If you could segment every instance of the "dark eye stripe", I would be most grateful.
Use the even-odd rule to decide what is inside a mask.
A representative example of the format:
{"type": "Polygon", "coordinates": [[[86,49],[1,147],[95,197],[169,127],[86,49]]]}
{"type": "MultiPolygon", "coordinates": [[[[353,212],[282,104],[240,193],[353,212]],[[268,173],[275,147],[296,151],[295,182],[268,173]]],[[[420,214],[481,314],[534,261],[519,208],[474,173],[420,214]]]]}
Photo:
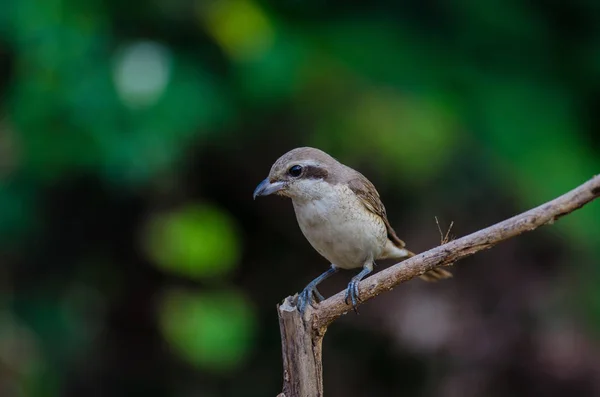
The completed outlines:
{"type": "Polygon", "coordinates": [[[304,176],[305,178],[314,179],[326,179],[328,175],[328,171],[324,169],[316,166],[308,165],[304,167],[304,176]]]}

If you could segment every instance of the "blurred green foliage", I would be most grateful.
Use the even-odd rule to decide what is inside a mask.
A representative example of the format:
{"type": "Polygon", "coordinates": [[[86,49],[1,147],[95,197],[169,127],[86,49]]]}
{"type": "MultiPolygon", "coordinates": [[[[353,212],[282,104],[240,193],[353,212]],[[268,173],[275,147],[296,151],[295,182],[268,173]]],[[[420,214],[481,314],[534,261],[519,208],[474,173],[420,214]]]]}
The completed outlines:
{"type": "Polygon", "coordinates": [[[208,371],[224,371],[240,365],[251,349],[257,326],[247,299],[235,291],[193,293],[180,290],[166,291],[161,305],[159,315],[160,326],[166,339],[179,354],[192,363],[208,371]]]}
{"type": "MultiPolygon", "coordinates": [[[[89,0],[3,0],[0,4],[1,101],[0,150],[0,246],[7,254],[2,287],[8,313],[0,323],[0,364],[13,368],[21,393],[9,395],[55,396],[63,393],[62,376],[53,364],[65,365],[92,344],[106,319],[89,320],[73,302],[85,307],[95,300],[87,295],[60,295],[79,281],[80,273],[64,270],[64,262],[81,263],[114,262],[135,267],[136,260],[155,265],[164,282],[158,286],[158,317],[151,319],[178,356],[203,370],[227,373],[241,367],[256,347],[259,313],[233,280],[244,256],[243,230],[255,218],[236,218],[238,204],[251,198],[249,190],[224,204],[213,204],[194,193],[188,182],[205,183],[192,170],[196,154],[213,146],[248,147],[238,169],[252,168],[270,142],[279,149],[279,142],[318,146],[350,164],[367,164],[388,187],[427,194],[443,177],[451,181],[460,161],[473,163],[477,181],[487,180],[515,203],[515,212],[537,205],[581,183],[600,170],[597,104],[600,93],[600,2],[579,0],[566,5],[499,1],[387,2],[372,4],[239,0],[165,0],[124,2],[89,0]],[[112,211],[109,232],[86,235],[81,243],[64,228],[48,224],[51,193],[81,176],[91,177],[108,192],[89,194],[103,203],[145,196],[146,217],[120,234],[118,223],[133,210],[112,211]],[[21,367],[12,354],[6,354],[1,347],[16,343],[16,335],[35,348],[30,363],[21,367]],[[141,245],[140,257],[124,255],[116,247],[126,236],[141,245]],[[54,233],[68,239],[70,257],[54,246],[54,233]],[[33,287],[18,278],[28,272],[45,280],[32,281],[33,287]],[[28,295],[42,283],[47,287],[34,299],[28,295]],[[283,113],[291,122],[278,125],[275,116],[283,113]],[[45,249],[38,241],[51,241],[45,249]],[[210,283],[212,293],[201,289],[210,283]]],[[[600,257],[600,206],[594,204],[558,223],[554,229],[568,245],[588,259],[600,257]]],[[[572,295],[589,315],[589,323],[600,329],[600,269],[592,259],[568,267],[578,281],[572,295]]],[[[153,301],[136,289],[136,283],[115,283],[103,298],[118,307],[132,301],[131,313],[139,309],[135,293],[153,301]]],[[[209,174],[227,173],[228,158],[210,167],[209,174]]],[[[75,214],[74,224],[96,210],[93,206],[75,214]]],[[[109,268],[119,281],[128,270],[109,268]]],[[[244,186],[240,179],[255,174],[239,172],[235,184],[244,186]]],[[[84,288],[95,288],[94,280],[83,280],[84,288]]]]}
{"type": "Polygon", "coordinates": [[[226,275],[239,263],[240,255],[240,243],[234,228],[236,223],[221,208],[204,204],[184,207],[165,214],[157,214],[151,219],[146,234],[145,245],[149,255],[163,270],[194,279],[226,275]]]}

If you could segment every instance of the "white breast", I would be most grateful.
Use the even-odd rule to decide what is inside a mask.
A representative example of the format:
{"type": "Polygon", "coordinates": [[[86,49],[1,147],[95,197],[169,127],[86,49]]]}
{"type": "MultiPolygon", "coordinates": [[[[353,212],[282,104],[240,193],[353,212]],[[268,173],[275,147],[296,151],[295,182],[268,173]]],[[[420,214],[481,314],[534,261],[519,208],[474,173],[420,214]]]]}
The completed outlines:
{"type": "Polygon", "coordinates": [[[380,256],[387,241],[386,227],[380,217],[367,210],[355,194],[346,185],[334,185],[321,181],[312,181],[316,185],[311,187],[320,191],[319,199],[305,200],[294,198],[293,203],[299,225],[304,235],[315,249],[333,264],[341,268],[351,268],[362,267],[367,261],[371,261],[380,256]]]}

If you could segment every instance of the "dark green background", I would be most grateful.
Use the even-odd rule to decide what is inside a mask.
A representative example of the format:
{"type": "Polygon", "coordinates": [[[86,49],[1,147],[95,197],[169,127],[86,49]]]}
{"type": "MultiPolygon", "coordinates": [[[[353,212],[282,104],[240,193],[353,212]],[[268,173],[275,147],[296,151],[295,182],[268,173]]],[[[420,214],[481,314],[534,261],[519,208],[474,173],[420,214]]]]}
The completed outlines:
{"type": "MultiPolygon", "coordinates": [[[[300,290],[329,265],[307,243],[297,227],[290,202],[274,196],[252,202],[252,191],[278,156],[297,145],[317,146],[367,175],[377,185],[397,233],[417,253],[440,243],[434,216],[446,227],[454,220],[453,235],[465,235],[555,197],[600,172],[600,1],[415,1],[97,0],[2,0],[0,8],[0,396],[181,396],[276,396],[282,381],[276,302],[300,290]]],[[[600,396],[600,203],[594,203],[553,225],[503,244],[454,266],[455,279],[432,285],[415,280],[363,306],[359,316],[350,313],[331,327],[323,344],[326,396],[600,396]]],[[[321,288],[327,295],[343,289],[353,273],[344,271],[321,288]]]]}

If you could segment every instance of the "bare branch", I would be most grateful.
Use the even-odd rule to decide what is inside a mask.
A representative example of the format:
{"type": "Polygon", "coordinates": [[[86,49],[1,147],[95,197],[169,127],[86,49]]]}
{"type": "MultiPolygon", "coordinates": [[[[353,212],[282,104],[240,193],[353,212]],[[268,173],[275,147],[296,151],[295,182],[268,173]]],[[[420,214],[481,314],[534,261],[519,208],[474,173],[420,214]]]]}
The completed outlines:
{"type": "MultiPolygon", "coordinates": [[[[364,280],[359,284],[360,296],[363,302],[391,289],[401,283],[423,274],[436,267],[450,264],[483,250],[488,249],[501,242],[525,232],[534,230],[546,224],[551,224],[559,218],[580,208],[600,195],[600,174],[573,190],[545,204],[484,229],[417,255],[383,270],[364,280]]],[[[321,303],[313,313],[315,317],[314,324],[318,327],[326,327],[337,318],[352,308],[344,302],[344,292],[340,292],[321,303]]]]}
{"type": "MultiPolygon", "coordinates": [[[[456,240],[448,241],[450,230],[442,236],[442,245],[410,258],[381,271],[362,281],[359,286],[362,302],[366,301],[405,282],[439,266],[447,266],[459,260],[491,247],[505,240],[547,224],[551,224],[559,218],[572,212],[600,196],[600,174],[579,187],[543,205],[499,223],[456,240]]],[[[284,379],[283,396],[290,397],[323,396],[321,349],[323,337],[329,325],[337,318],[352,308],[344,302],[345,293],[343,291],[318,304],[316,308],[308,307],[303,318],[295,308],[295,297],[287,297],[283,304],[278,306],[284,365],[284,379]]]]}

